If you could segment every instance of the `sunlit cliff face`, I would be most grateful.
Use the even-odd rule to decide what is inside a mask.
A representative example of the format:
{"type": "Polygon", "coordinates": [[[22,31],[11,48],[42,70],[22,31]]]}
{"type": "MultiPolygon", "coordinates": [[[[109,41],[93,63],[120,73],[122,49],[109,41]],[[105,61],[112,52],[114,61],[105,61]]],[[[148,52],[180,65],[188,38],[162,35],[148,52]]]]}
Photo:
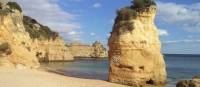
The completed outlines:
{"type": "MultiPolygon", "coordinates": [[[[24,66],[28,68],[35,68],[39,67],[39,64],[37,59],[34,54],[34,52],[31,52],[30,48],[31,48],[30,40],[31,42],[31,40],[28,33],[26,32],[23,24],[23,16],[21,12],[17,10],[13,10],[7,11],[3,9],[2,11],[1,9],[0,20],[0,44],[4,43],[8,43],[11,49],[11,54],[7,55],[3,55],[1,60],[0,61],[0,66],[4,66],[9,67],[16,68],[19,66],[24,66]],[[4,62],[7,61],[6,63],[4,62]]],[[[8,9],[10,8],[4,7],[8,9]]]]}
{"type": "MultiPolygon", "coordinates": [[[[149,7],[136,12],[136,16],[135,14],[132,18],[131,15],[129,15],[123,16],[123,14],[117,17],[117,20],[116,20],[112,30],[111,35],[109,39],[109,52],[110,66],[109,77],[109,81],[122,84],[131,85],[135,87],[139,87],[149,85],[153,85],[164,84],[166,80],[166,76],[165,63],[162,55],[160,51],[160,43],[158,35],[158,31],[157,28],[154,23],[154,19],[156,14],[156,6],[151,6],[149,7]]],[[[128,9],[131,13],[130,9],[128,9]]]]}

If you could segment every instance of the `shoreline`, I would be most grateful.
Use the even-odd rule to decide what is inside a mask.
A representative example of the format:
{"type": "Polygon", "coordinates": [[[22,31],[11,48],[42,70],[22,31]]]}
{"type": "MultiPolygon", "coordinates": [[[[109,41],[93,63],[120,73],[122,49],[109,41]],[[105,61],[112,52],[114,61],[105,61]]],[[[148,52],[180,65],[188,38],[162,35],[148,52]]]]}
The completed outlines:
{"type": "Polygon", "coordinates": [[[0,78],[3,78],[1,79],[0,80],[0,87],[128,87],[128,86],[112,83],[106,81],[100,80],[90,79],[74,78],[76,77],[62,76],[64,75],[57,73],[59,72],[50,72],[43,68],[41,70],[41,68],[39,69],[33,69],[35,70],[29,69],[18,70],[16,69],[4,69],[0,70],[0,78]]]}
{"type": "Polygon", "coordinates": [[[74,57],[74,59],[107,59],[109,57],[74,57]]]}
{"type": "Polygon", "coordinates": [[[108,57],[96,57],[98,58],[94,57],[74,57],[74,59],[72,60],[58,60],[44,61],[38,61],[41,63],[46,63],[59,62],[74,62],[76,60],[86,60],[90,59],[101,60],[108,59],[108,57]]]}

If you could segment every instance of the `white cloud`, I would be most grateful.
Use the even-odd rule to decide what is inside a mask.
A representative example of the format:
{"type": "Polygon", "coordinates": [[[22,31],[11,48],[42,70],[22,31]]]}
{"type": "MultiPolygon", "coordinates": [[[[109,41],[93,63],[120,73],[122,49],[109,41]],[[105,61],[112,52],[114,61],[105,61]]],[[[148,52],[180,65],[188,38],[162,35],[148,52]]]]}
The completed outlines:
{"type": "Polygon", "coordinates": [[[77,41],[81,41],[81,36],[82,32],[75,31],[71,31],[66,34],[66,38],[64,39],[67,39],[71,41],[72,42],[77,41]]]}
{"type": "Polygon", "coordinates": [[[44,25],[45,25],[49,26],[52,30],[60,32],[64,38],[68,36],[66,36],[65,35],[69,34],[67,33],[76,29],[80,29],[81,27],[79,23],[73,21],[75,20],[77,16],[76,14],[72,14],[63,10],[58,4],[58,1],[60,0],[10,0],[19,3],[23,10],[26,15],[30,16],[38,21],[44,25]]]}
{"type": "Polygon", "coordinates": [[[74,31],[72,31],[67,34],[71,35],[77,35],[78,33],[74,31]]]}
{"type": "Polygon", "coordinates": [[[163,22],[170,24],[172,24],[180,27],[186,31],[191,32],[200,32],[200,3],[196,3],[191,5],[179,4],[174,3],[170,2],[165,3],[160,1],[156,4],[158,4],[158,14],[157,16],[160,21],[163,22]]]}
{"type": "Polygon", "coordinates": [[[169,34],[167,30],[162,29],[158,29],[159,35],[160,36],[168,36],[169,34]]]}
{"type": "Polygon", "coordinates": [[[200,40],[196,40],[187,39],[183,40],[176,40],[168,41],[164,41],[163,44],[171,44],[184,43],[200,43],[200,40]]]}
{"type": "Polygon", "coordinates": [[[89,34],[92,36],[95,36],[97,34],[93,32],[89,34]]]}
{"type": "Polygon", "coordinates": [[[110,32],[108,35],[107,33],[107,37],[110,37],[111,36],[110,32]]]}
{"type": "Polygon", "coordinates": [[[95,8],[98,8],[102,6],[100,3],[96,3],[92,6],[95,8]]]}

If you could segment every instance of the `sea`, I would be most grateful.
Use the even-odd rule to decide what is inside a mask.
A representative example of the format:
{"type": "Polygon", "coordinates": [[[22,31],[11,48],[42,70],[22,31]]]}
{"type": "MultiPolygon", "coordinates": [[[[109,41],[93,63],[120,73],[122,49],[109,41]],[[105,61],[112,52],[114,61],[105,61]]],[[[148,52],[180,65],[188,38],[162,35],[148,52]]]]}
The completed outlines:
{"type": "MultiPolygon", "coordinates": [[[[83,58],[77,58],[72,62],[58,62],[42,63],[42,65],[41,66],[50,68],[51,69],[58,71],[60,75],[61,74],[67,76],[80,78],[89,79],[94,79],[103,80],[107,81],[108,77],[108,60],[107,58],[103,59],[87,58],[81,59],[83,58]]],[[[200,55],[196,55],[176,54],[166,54],[164,57],[166,63],[167,75],[167,83],[166,87],[175,87],[176,85],[176,84],[179,80],[190,79],[195,75],[199,75],[200,73],[200,55]]]]}

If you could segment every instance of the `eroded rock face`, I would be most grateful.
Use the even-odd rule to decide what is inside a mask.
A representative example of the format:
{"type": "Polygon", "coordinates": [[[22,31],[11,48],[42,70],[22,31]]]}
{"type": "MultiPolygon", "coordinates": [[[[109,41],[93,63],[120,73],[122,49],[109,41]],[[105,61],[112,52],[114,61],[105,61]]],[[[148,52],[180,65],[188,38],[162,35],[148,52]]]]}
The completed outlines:
{"type": "Polygon", "coordinates": [[[110,64],[109,75],[109,81],[111,82],[128,85],[131,85],[135,87],[143,87],[149,85],[160,85],[165,84],[166,78],[165,62],[164,61],[163,56],[160,49],[161,45],[159,40],[158,31],[154,23],[154,19],[156,12],[156,6],[154,5],[136,13],[136,16],[130,16],[129,19],[123,20],[119,18],[123,17],[127,18],[127,14],[123,15],[118,15],[118,16],[115,21],[111,35],[109,39],[109,60],[110,64]]]}
{"type": "Polygon", "coordinates": [[[31,46],[31,38],[30,38],[28,33],[24,31],[26,30],[25,29],[23,25],[23,16],[21,12],[17,10],[13,9],[10,9],[5,3],[2,8],[0,10],[0,45],[3,46],[2,44],[8,43],[9,47],[6,51],[2,51],[0,55],[0,67],[4,67],[17,68],[18,63],[19,64],[24,66],[28,68],[35,68],[39,67],[39,64],[37,59],[32,51],[30,50],[31,46]],[[9,51],[10,49],[10,53],[9,51]]]}
{"type": "Polygon", "coordinates": [[[68,46],[70,50],[71,51],[73,56],[79,58],[77,57],[86,58],[103,58],[107,57],[107,52],[106,48],[104,48],[102,44],[98,41],[97,41],[92,45],[84,45],[80,43],[76,42],[71,44],[71,45],[68,46]]]}
{"type": "Polygon", "coordinates": [[[93,54],[92,52],[91,57],[98,58],[108,57],[107,56],[107,51],[105,47],[104,49],[104,46],[98,41],[96,41],[92,46],[93,50],[93,54]]]}
{"type": "Polygon", "coordinates": [[[59,34],[57,32],[53,31],[47,26],[45,26],[41,24],[34,19],[30,18],[32,17],[24,16],[23,22],[26,30],[27,33],[28,31],[30,38],[31,36],[32,42],[31,40],[32,46],[32,48],[31,49],[35,51],[34,53],[41,63],[42,62],[60,61],[72,61],[73,59],[73,57],[71,53],[67,47],[66,48],[64,40],[59,36],[59,34]]]}
{"type": "Polygon", "coordinates": [[[93,48],[89,45],[84,45],[77,42],[75,42],[67,46],[71,52],[74,57],[77,58],[81,58],[79,57],[84,58],[91,57],[92,49],[93,48]]]}
{"type": "Polygon", "coordinates": [[[40,64],[38,60],[50,62],[48,61],[62,61],[73,60],[73,57],[69,51],[70,50],[66,47],[64,42],[60,37],[57,32],[54,32],[50,30],[51,29],[46,26],[44,26],[40,24],[35,20],[27,16],[24,16],[20,7],[17,3],[13,2],[8,3],[10,4],[0,2],[0,68],[15,68],[19,69],[34,68],[38,68],[40,64]]]}
{"type": "Polygon", "coordinates": [[[71,53],[67,47],[66,48],[64,41],[60,38],[58,38],[54,40],[35,40],[32,42],[36,45],[34,45],[34,49],[36,53],[36,55],[40,61],[40,62],[44,62],[59,61],[72,61],[73,59],[73,57],[71,53]]]}

